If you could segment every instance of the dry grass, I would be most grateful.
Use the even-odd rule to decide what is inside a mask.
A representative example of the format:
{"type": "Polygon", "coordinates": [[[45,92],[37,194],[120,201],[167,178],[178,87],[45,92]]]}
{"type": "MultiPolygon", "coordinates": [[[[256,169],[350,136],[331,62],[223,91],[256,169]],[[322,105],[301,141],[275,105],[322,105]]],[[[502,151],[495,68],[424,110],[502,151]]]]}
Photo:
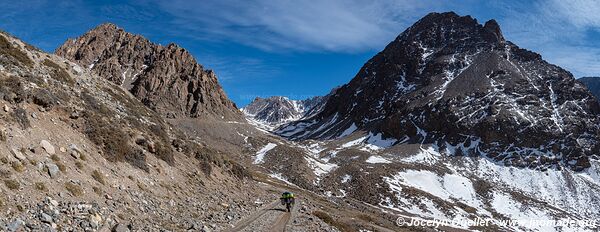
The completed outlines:
{"type": "Polygon", "coordinates": [[[42,182],[36,182],[35,185],[35,189],[39,191],[45,192],[49,191],[48,190],[44,183],[42,182]]]}
{"type": "Polygon", "coordinates": [[[12,190],[18,190],[20,187],[20,183],[18,181],[10,179],[8,179],[4,180],[4,182],[5,186],[12,190]]]}
{"type": "Polygon", "coordinates": [[[11,163],[12,168],[16,171],[18,172],[22,172],[26,169],[25,168],[22,164],[22,163],[18,161],[15,161],[11,163]]]}
{"type": "Polygon", "coordinates": [[[150,171],[146,162],[146,158],[143,152],[133,148],[128,142],[130,136],[122,130],[122,128],[117,126],[118,124],[109,120],[110,118],[114,118],[114,113],[104,105],[96,100],[93,96],[85,92],[82,93],[82,98],[86,103],[86,110],[84,113],[85,124],[84,125],[84,133],[93,143],[102,148],[103,154],[106,159],[113,162],[125,161],[136,167],[146,171],[150,171]]]}
{"type": "Polygon", "coordinates": [[[103,185],[107,184],[106,183],[106,182],[103,175],[97,170],[94,170],[92,173],[92,175],[93,179],[102,184],[103,185]]]}
{"type": "Polygon", "coordinates": [[[75,164],[78,169],[83,170],[84,166],[84,164],[82,162],[76,161],[75,164]]]}
{"type": "Polygon", "coordinates": [[[103,195],[104,192],[103,191],[100,187],[94,186],[92,188],[95,193],[100,196],[103,195]]]}
{"type": "Polygon", "coordinates": [[[56,164],[60,171],[64,173],[66,172],[66,166],[61,162],[56,162],[56,164]]]}
{"type": "Polygon", "coordinates": [[[26,99],[26,93],[24,90],[24,86],[20,78],[12,75],[10,76],[0,76],[0,90],[4,95],[4,100],[5,100],[11,103],[19,103],[26,99]]]}
{"type": "Polygon", "coordinates": [[[3,130],[0,130],[0,141],[6,142],[8,137],[8,135],[5,129],[1,129],[3,130]]]}
{"type": "Polygon", "coordinates": [[[57,64],[52,61],[46,58],[43,62],[44,65],[52,69],[52,73],[51,76],[55,79],[61,82],[65,83],[69,85],[73,85],[75,82],[73,79],[66,70],[57,64]]]}
{"type": "Polygon", "coordinates": [[[65,183],[65,187],[73,196],[78,197],[83,196],[83,190],[80,186],[70,182],[66,182],[68,183],[65,183]]]}
{"type": "Polygon", "coordinates": [[[57,162],[61,161],[60,160],[60,157],[58,155],[54,154],[53,155],[52,154],[50,158],[54,161],[57,162]]]}
{"type": "Polygon", "coordinates": [[[41,106],[47,109],[48,109],[52,108],[56,103],[57,105],[57,99],[52,93],[45,89],[34,89],[31,94],[30,98],[34,104],[41,106]]]}
{"type": "Polygon", "coordinates": [[[27,54],[20,50],[20,49],[13,46],[4,35],[0,35],[0,54],[6,55],[12,57],[20,63],[29,67],[32,67],[33,63],[33,62],[27,55],[27,54]]]}

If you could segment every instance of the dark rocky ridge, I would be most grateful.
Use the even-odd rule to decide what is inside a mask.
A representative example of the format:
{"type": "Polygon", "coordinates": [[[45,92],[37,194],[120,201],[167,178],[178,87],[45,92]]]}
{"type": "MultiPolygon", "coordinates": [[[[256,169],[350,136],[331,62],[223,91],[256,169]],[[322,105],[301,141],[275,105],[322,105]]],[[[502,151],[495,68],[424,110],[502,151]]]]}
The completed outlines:
{"type": "Polygon", "coordinates": [[[56,49],[56,54],[86,67],[103,77],[127,89],[149,107],[170,118],[183,117],[208,117],[227,120],[243,120],[241,114],[232,101],[230,101],[219,84],[213,71],[204,69],[193,57],[189,52],[175,44],[164,46],[153,43],[141,36],[129,33],[113,24],[107,23],[97,27],[78,38],[67,40],[63,45],[56,49]]]}
{"type": "Polygon", "coordinates": [[[354,78],[330,97],[322,111],[311,118],[292,123],[280,129],[277,133],[296,140],[309,139],[329,139],[337,137],[352,124],[356,124],[360,130],[379,132],[407,143],[431,144],[441,152],[453,155],[484,155],[504,164],[522,167],[541,168],[568,166],[576,170],[581,170],[589,166],[589,157],[599,153],[599,124],[598,115],[600,108],[596,99],[568,71],[544,61],[539,54],[520,48],[504,38],[496,21],[491,20],[482,25],[469,16],[462,17],[450,12],[429,14],[402,33],[381,52],[368,61],[354,78]]]}

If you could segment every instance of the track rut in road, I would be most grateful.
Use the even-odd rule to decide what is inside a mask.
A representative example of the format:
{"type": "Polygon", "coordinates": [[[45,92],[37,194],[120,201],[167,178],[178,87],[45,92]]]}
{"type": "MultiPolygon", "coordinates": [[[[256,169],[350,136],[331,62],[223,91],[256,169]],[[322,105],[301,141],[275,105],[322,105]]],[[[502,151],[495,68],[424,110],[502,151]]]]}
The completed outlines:
{"type": "Polygon", "coordinates": [[[270,203],[253,213],[249,216],[239,221],[234,227],[226,231],[279,231],[285,231],[286,226],[288,222],[292,217],[292,213],[286,212],[285,208],[279,205],[279,199],[270,203]]]}

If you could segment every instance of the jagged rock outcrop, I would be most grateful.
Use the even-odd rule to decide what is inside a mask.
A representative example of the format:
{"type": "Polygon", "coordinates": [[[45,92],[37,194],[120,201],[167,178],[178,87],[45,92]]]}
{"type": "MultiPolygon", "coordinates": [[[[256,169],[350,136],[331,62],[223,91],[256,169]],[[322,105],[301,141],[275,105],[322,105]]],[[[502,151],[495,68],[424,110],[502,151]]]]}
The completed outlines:
{"type": "Polygon", "coordinates": [[[142,36],[129,33],[113,24],[107,23],[97,27],[78,38],[67,40],[63,45],[56,49],[56,54],[88,68],[103,77],[127,89],[145,104],[153,109],[170,118],[181,117],[208,117],[229,120],[243,120],[241,114],[232,101],[228,99],[218,81],[214,72],[206,69],[196,61],[189,52],[175,44],[163,46],[151,42],[142,36]]]}
{"type": "Polygon", "coordinates": [[[596,99],[568,71],[544,61],[539,54],[523,49],[505,39],[496,21],[491,20],[482,25],[469,16],[461,16],[451,13],[430,13],[402,33],[381,52],[369,60],[349,83],[343,86],[330,97],[321,112],[310,118],[292,123],[279,129],[276,133],[296,140],[307,139],[329,139],[338,137],[350,128],[373,131],[395,139],[398,143],[433,144],[439,150],[452,155],[484,155],[507,165],[536,168],[567,166],[579,171],[589,166],[589,157],[600,153],[599,119],[600,108],[596,99]]]}

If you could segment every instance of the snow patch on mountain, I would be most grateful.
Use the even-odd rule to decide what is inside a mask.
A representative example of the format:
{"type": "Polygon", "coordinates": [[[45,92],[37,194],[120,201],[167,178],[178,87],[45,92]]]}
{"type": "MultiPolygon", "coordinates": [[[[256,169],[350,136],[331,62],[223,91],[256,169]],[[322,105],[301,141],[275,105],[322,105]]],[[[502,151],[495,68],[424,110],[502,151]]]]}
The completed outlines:
{"type": "Polygon", "coordinates": [[[259,164],[264,163],[264,158],[267,152],[271,150],[277,146],[277,144],[273,143],[269,143],[266,145],[257,152],[255,156],[254,164],[259,164]]]}
{"type": "Polygon", "coordinates": [[[373,164],[388,163],[392,163],[392,162],[386,159],[381,156],[373,155],[375,156],[371,156],[364,162],[373,164]]]}

